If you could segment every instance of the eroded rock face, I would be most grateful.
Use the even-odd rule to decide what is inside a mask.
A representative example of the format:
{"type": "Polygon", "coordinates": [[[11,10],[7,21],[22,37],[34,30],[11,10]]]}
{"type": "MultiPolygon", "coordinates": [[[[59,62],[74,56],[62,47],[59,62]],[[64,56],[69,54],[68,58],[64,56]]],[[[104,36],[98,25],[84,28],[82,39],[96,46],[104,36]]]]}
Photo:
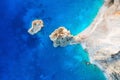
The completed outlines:
{"type": "Polygon", "coordinates": [[[63,47],[70,44],[73,39],[73,37],[70,33],[70,31],[69,31],[64,27],[59,27],[59,28],[55,30],[55,31],[51,33],[49,37],[50,37],[50,38],[53,42],[53,46],[56,47],[60,46],[63,47]]]}
{"type": "Polygon", "coordinates": [[[28,30],[28,34],[29,32],[32,36],[33,35],[39,32],[43,26],[43,21],[41,20],[36,20],[32,21],[32,27],[28,30]]]}
{"type": "Polygon", "coordinates": [[[105,0],[105,4],[104,5],[108,7],[110,7],[112,5],[119,5],[120,1],[118,0],[105,0]]]}

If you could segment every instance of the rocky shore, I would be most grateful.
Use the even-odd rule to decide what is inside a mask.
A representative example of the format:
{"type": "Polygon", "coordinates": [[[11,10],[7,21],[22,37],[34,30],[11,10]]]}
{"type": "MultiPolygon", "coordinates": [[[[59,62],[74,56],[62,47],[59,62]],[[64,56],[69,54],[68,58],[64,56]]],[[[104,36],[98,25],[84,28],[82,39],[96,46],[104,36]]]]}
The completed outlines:
{"type": "MultiPolygon", "coordinates": [[[[50,35],[50,37],[54,44],[56,44],[56,42],[61,41],[61,42],[57,43],[57,45],[59,45],[63,44],[62,42],[63,41],[65,45],[64,46],[72,44],[81,44],[84,49],[88,52],[91,60],[91,63],[95,64],[99,67],[101,68],[101,69],[105,74],[108,80],[120,80],[120,0],[105,0],[105,2],[104,4],[99,11],[98,14],[90,26],[85,30],[79,34],[75,36],[72,36],[72,37],[71,41],[67,41],[66,37],[64,36],[58,36],[54,39],[52,39],[53,37],[53,35],[52,35],[54,32],[50,35]]],[[[65,36],[67,36],[71,35],[69,32],[69,34],[65,36]]],[[[59,35],[59,32],[58,34],[55,35],[59,35]]]]}

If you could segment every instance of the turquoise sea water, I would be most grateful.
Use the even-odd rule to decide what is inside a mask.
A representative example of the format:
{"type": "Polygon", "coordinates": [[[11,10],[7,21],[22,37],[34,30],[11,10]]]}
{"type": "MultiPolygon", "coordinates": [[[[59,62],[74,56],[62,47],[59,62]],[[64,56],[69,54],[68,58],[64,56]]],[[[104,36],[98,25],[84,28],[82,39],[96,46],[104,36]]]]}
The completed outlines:
{"type": "Polygon", "coordinates": [[[92,64],[88,65],[87,66],[87,62],[90,62],[89,58],[88,53],[83,50],[81,46],[82,45],[77,45],[62,47],[54,48],[52,44],[52,41],[50,41],[49,36],[54,30],[60,26],[64,26],[71,31],[72,34],[75,35],[82,31],[92,22],[96,15],[99,9],[102,5],[104,0],[50,0],[10,0],[3,0],[5,1],[1,1],[0,9],[0,18],[1,16],[0,23],[1,24],[0,37],[0,80],[105,80],[105,77],[100,69],[96,66],[92,64]],[[42,19],[44,22],[44,28],[37,34],[33,36],[29,35],[27,31],[31,26],[31,22],[36,19],[42,19]]]}

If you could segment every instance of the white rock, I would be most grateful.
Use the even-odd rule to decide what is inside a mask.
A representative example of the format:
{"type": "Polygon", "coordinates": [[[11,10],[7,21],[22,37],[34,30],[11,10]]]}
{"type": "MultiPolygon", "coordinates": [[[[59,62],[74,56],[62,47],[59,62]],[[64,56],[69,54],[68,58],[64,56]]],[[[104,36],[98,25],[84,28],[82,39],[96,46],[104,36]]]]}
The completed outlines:
{"type": "Polygon", "coordinates": [[[69,32],[65,27],[59,27],[59,28],[55,30],[55,31],[51,33],[49,37],[50,37],[50,38],[53,42],[53,46],[56,47],[60,46],[63,47],[70,44],[73,38],[74,37],[70,34],[70,30],[69,32]]]}
{"type": "Polygon", "coordinates": [[[32,36],[33,35],[39,32],[43,26],[43,21],[41,20],[36,20],[32,21],[32,27],[28,30],[28,34],[29,32],[32,36]]]}

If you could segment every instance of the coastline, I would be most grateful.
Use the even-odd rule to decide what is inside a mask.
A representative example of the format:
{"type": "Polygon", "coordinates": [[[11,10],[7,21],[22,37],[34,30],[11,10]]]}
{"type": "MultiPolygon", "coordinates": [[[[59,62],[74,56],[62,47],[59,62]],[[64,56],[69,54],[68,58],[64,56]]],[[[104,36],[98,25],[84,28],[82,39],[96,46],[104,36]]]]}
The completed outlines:
{"type": "MultiPolygon", "coordinates": [[[[119,62],[120,62],[119,58],[112,58],[113,55],[116,55],[116,57],[119,57],[120,53],[119,50],[120,52],[120,44],[119,42],[113,43],[108,43],[111,42],[107,39],[111,39],[114,38],[114,37],[103,40],[101,39],[108,37],[110,36],[108,35],[112,35],[117,36],[111,32],[110,27],[114,25],[114,26],[118,26],[118,28],[115,28],[119,30],[120,30],[119,25],[120,27],[120,25],[116,23],[118,19],[120,22],[120,18],[119,15],[113,15],[114,13],[115,11],[115,13],[120,10],[119,5],[120,0],[119,2],[119,0],[114,0],[114,2],[111,7],[107,7],[110,5],[108,3],[110,2],[106,3],[105,2],[99,11],[98,14],[90,26],[85,30],[76,36],[79,40],[76,41],[82,40],[80,42],[80,43],[85,50],[89,53],[90,61],[92,63],[96,65],[102,70],[105,75],[107,80],[119,80],[120,78],[120,71],[119,66],[120,68],[119,62]],[[115,21],[110,21],[112,22],[110,23],[108,23],[106,22],[110,19],[115,21]],[[80,38],[83,36],[85,36],[83,40],[79,39],[80,38]],[[104,45],[108,44],[111,46],[106,46],[104,45]],[[109,47],[108,49],[104,49],[105,47],[109,47]],[[103,26],[103,29],[99,28],[103,26]],[[103,30],[102,31],[98,30],[99,29],[103,30]],[[113,63],[113,61],[115,62],[117,63],[113,63]],[[98,37],[97,36],[96,34],[98,34],[98,37]],[[114,24],[112,24],[113,22],[114,22],[114,24]],[[105,29],[106,27],[107,29],[107,30],[105,29]],[[99,38],[100,35],[101,38],[99,38]],[[109,41],[104,41],[107,40],[109,41]],[[119,16],[119,20],[118,18],[119,16]],[[117,70],[116,68],[117,66],[117,70]],[[101,32],[101,35],[100,33],[101,32]],[[104,35],[106,36],[103,36],[104,35]],[[99,39],[96,39],[97,38],[99,39]],[[95,39],[97,40],[94,40],[95,39]],[[111,50],[112,49],[114,50],[111,50]]],[[[119,36],[120,34],[118,31],[117,35],[118,35],[116,40],[120,40],[119,36]]],[[[109,1],[111,0],[107,0],[109,1]]],[[[113,42],[115,42],[114,40],[113,42]]]]}
{"type": "Polygon", "coordinates": [[[55,31],[51,34],[49,35],[51,36],[50,38],[53,42],[53,44],[56,44],[58,46],[64,47],[64,46],[74,44],[81,44],[84,50],[85,49],[89,54],[91,64],[92,63],[96,65],[102,70],[105,75],[107,80],[120,80],[120,58],[119,60],[120,54],[120,23],[119,25],[120,19],[120,0],[105,0],[104,4],[103,5],[98,12],[97,16],[96,17],[93,21],[90,26],[86,27],[88,28],[86,29],[77,35],[76,36],[72,36],[70,33],[65,35],[64,34],[70,31],[65,28],[62,30],[66,32],[61,32],[61,31],[58,27],[57,32],[55,31]],[[66,44],[63,46],[62,44],[66,44]],[[71,35],[72,37],[72,38],[70,37],[71,35]],[[56,35],[51,35],[54,34],[56,35]],[[68,40],[69,39],[71,40],[68,40]]]}
{"type": "MultiPolygon", "coordinates": [[[[78,34],[77,36],[74,37],[81,37],[85,35],[87,35],[87,36],[85,36],[85,39],[86,37],[90,36],[91,33],[94,32],[94,30],[97,28],[97,26],[103,20],[103,17],[106,10],[107,10],[107,7],[103,4],[102,6],[98,12],[94,20],[92,22],[85,30],[78,34]],[[90,32],[89,32],[90,31],[90,32]]],[[[94,58],[92,58],[92,56],[89,56],[90,57],[90,61],[92,64],[94,64],[100,68],[100,70],[102,70],[107,80],[109,80],[109,78],[108,77],[107,74],[104,72],[104,69],[102,67],[101,64],[100,64],[94,61],[94,58]]],[[[81,46],[83,47],[84,50],[86,50],[86,46],[84,45],[85,43],[83,41],[81,42],[80,40],[80,44],[81,44],[81,46]],[[82,42],[83,42],[83,43],[82,42]]],[[[77,44],[78,40],[76,41],[77,44]]],[[[89,53],[89,52],[87,51],[89,53]]],[[[79,38],[78,38],[79,39],[79,38]]]]}

